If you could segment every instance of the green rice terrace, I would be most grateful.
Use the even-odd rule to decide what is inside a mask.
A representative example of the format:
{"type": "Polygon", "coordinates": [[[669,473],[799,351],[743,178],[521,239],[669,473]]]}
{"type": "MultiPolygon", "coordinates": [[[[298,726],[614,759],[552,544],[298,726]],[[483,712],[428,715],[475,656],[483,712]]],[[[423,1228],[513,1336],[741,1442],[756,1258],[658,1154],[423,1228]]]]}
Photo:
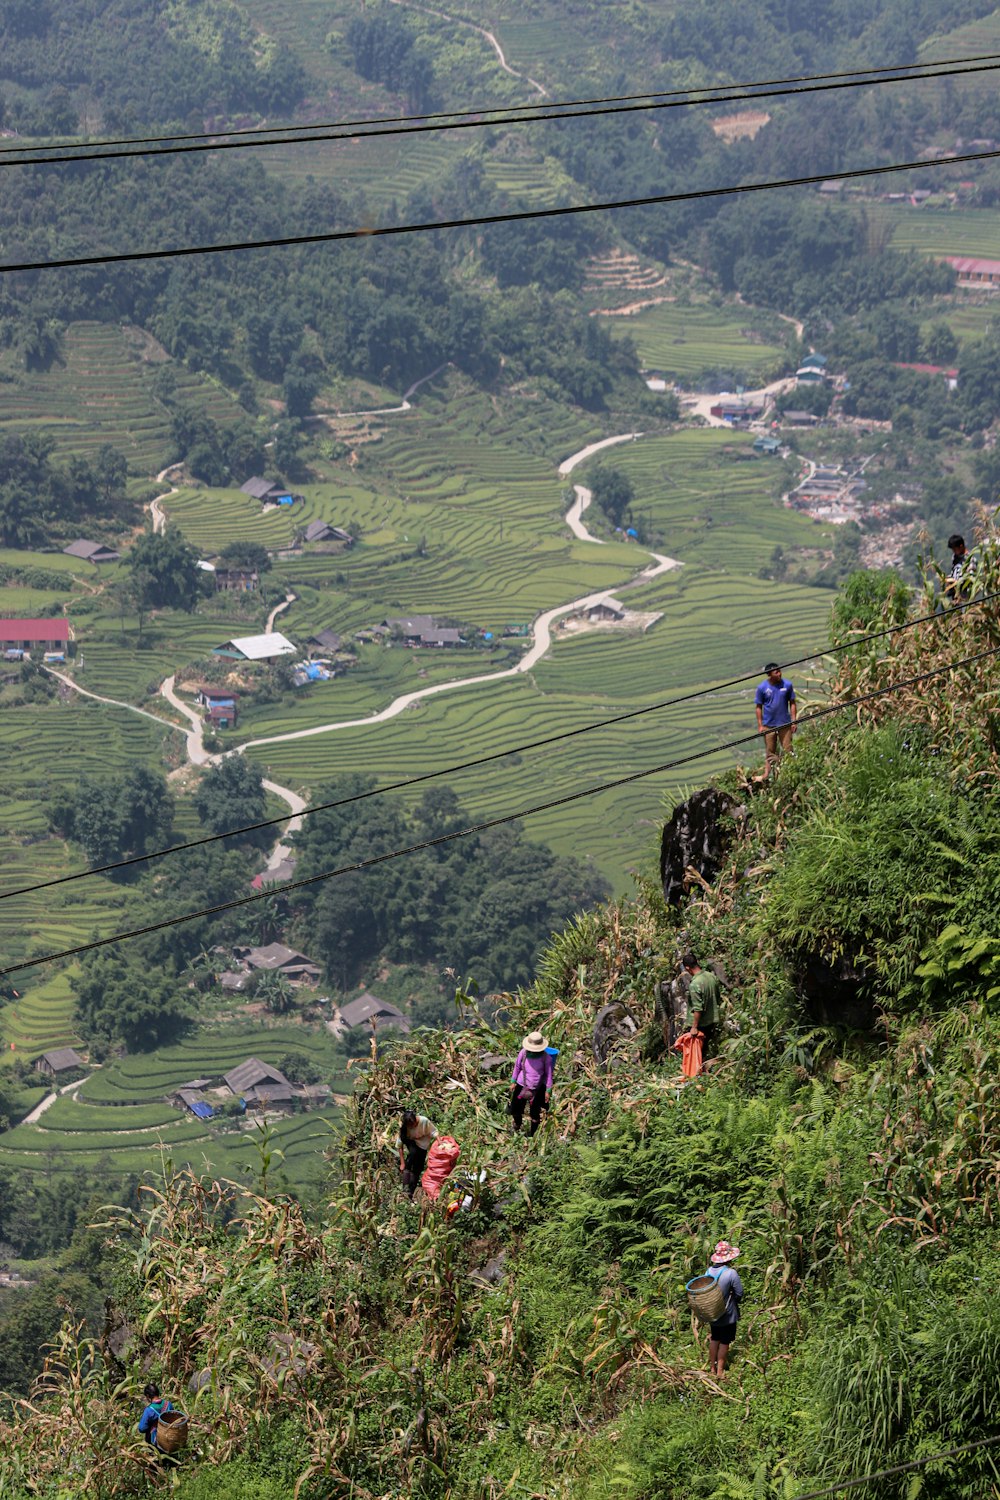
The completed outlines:
{"type": "MultiPolygon", "coordinates": [[[[12,1166],[50,1175],[82,1170],[104,1177],[156,1169],[165,1154],[177,1165],[201,1169],[207,1162],[213,1172],[240,1178],[254,1165],[254,1125],[218,1118],[204,1122],[166,1100],[173,1091],[199,1077],[217,1077],[252,1056],[277,1065],[290,1054],[305,1057],[319,1067],[337,1099],[351,1093],[355,1076],[344,1070],[344,1060],[327,1034],[300,1026],[236,1027],[195,1031],[179,1044],[103,1065],[60,1096],[33,1124],[22,1124],[0,1136],[0,1166],[12,1166]]],[[[325,1170],[323,1152],[329,1148],[340,1111],[336,1099],[326,1107],[273,1122],[274,1144],[281,1153],[279,1172],[286,1184],[301,1188],[319,1179],[325,1170]]],[[[72,1013],[67,974],[32,990],[4,1011],[0,1025],[5,1043],[11,1037],[20,1056],[24,1045],[11,1027],[18,1022],[51,1027],[48,1035],[36,1030],[32,1051],[78,1043],[70,1024],[58,1029],[58,1019],[72,1013]]]]}
{"type": "MultiPolygon", "coordinates": [[[[644,369],[660,371],[667,375],[688,380],[707,371],[727,370],[760,381],[780,375],[789,363],[782,343],[790,328],[776,319],[734,304],[693,303],[685,306],[670,299],[628,315],[600,319],[616,338],[632,338],[644,369]]],[[[619,291],[615,295],[624,307],[632,302],[639,306],[644,299],[641,290],[630,294],[619,291]]]]}
{"type": "MultiPolygon", "coordinates": [[[[170,457],[170,416],[153,392],[151,381],[156,368],[167,360],[167,354],[146,333],[109,323],[83,322],[68,325],[59,358],[45,373],[27,373],[14,350],[0,350],[0,436],[10,432],[39,431],[52,440],[59,456],[92,455],[105,443],[124,453],[133,472],[157,471],[170,457]]],[[[177,376],[177,399],[195,406],[221,423],[233,421],[239,409],[222,387],[178,364],[170,363],[177,376]]]]}

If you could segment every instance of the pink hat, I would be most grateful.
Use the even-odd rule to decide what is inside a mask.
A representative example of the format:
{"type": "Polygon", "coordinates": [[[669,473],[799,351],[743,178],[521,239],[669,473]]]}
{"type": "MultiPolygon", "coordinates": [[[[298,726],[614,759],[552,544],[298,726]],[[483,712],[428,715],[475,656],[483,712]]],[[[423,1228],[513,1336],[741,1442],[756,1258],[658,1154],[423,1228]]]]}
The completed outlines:
{"type": "Polygon", "coordinates": [[[731,1244],[725,1240],[720,1240],[716,1245],[709,1262],[714,1265],[726,1264],[736,1259],[740,1254],[739,1247],[731,1244]]]}

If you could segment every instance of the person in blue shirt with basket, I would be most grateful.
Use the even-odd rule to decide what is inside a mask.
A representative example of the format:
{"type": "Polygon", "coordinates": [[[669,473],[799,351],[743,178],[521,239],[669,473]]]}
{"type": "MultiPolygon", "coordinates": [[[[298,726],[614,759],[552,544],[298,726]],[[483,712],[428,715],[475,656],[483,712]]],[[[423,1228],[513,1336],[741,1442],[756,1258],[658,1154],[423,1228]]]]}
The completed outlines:
{"type": "Polygon", "coordinates": [[[732,1264],[740,1254],[739,1248],[721,1239],[716,1245],[705,1273],[688,1282],[686,1288],[690,1307],[700,1321],[709,1323],[710,1372],[718,1378],[724,1375],[729,1350],[734,1340],[744,1291],[740,1277],[732,1264]]]}

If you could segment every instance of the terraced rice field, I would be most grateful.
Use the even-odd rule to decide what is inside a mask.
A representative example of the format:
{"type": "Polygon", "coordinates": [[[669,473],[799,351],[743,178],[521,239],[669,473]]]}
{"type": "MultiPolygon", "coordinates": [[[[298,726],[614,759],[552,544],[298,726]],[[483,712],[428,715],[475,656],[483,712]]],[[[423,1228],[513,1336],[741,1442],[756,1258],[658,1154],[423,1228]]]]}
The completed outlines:
{"type": "Polygon", "coordinates": [[[688,429],[665,436],[656,436],[618,448],[608,460],[631,477],[636,491],[635,511],[648,517],[664,540],[664,550],[687,563],[698,561],[712,569],[723,564],[731,572],[756,572],[769,558],[774,546],[815,548],[831,545],[829,530],[785,508],[772,497],[778,471],[772,461],[753,456],[751,436],[722,429],[688,429]]]}
{"type": "MultiPolygon", "coordinates": [[[[276,1064],[293,1050],[319,1063],[336,1094],[350,1093],[354,1079],[343,1070],[343,1060],[326,1033],[287,1026],[196,1032],[177,1045],[149,1055],[136,1055],[95,1070],[74,1093],[60,1096],[35,1125],[20,1125],[0,1135],[0,1165],[56,1174],[81,1170],[96,1178],[157,1169],[165,1154],[175,1163],[239,1178],[258,1168],[252,1127],[201,1121],[167,1103],[164,1095],[197,1077],[217,1077],[252,1055],[276,1064]]],[[[323,1156],[340,1117],[335,1105],[323,1110],[274,1122],[275,1144],[285,1158],[276,1162],[276,1182],[305,1187],[325,1175],[323,1156]]],[[[68,974],[62,974],[17,1003],[22,1011],[49,1017],[51,1035],[38,1050],[75,1041],[72,1030],[57,1024],[71,1002],[68,974]]],[[[40,1035],[43,1020],[32,1021],[40,1035]]]]}
{"type": "MultiPolygon", "coordinates": [[[[70,324],[65,333],[63,360],[44,374],[30,374],[19,367],[13,350],[0,357],[0,370],[13,378],[4,385],[0,412],[0,432],[41,431],[51,438],[59,456],[91,456],[106,442],[123,451],[133,472],[150,473],[159,469],[169,456],[170,420],[168,412],[152,393],[150,379],[155,365],[140,358],[136,344],[118,324],[85,322],[70,324]]],[[[239,411],[230,396],[206,379],[178,366],[178,394],[222,422],[234,420],[239,411]]]]}
{"type": "Polygon", "coordinates": [[[964,294],[958,294],[953,298],[943,299],[934,305],[921,319],[921,331],[924,336],[935,323],[945,322],[953,332],[960,346],[977,341],[1000,328],[1000,307],[986,293],[979,302],[964,294]]]}
{"type": "MultiPolygon", "coordinates": [[[[250,753],[285,783],[315,789],[324,781],[362,768],[388,783],[469,758],[470,748],[481,756],[681,694],[694,693],[715,681],[757,670],[771,656],[790,659],[825,643],[830,597],[820,591],[710,571],[695,564],[624,597],[638,608],[664,610],[663,618],[641,637],[599,631],[559,641],[551,655],[530,676],[431,700],[376,728],[341,730],[300,741],[272,744],[250,753]]],[[[745,693],[731,691],[522,756],[516,755],[447,779],[474,818],[500,816],[715,744],[753,728],[752,687],[745,693]]],[[[655,831],[664,801],[734,761],[724,752],[681,769],[531,818],[527,832],[565,852],[593,860],[618,890],[627,888],[629,867],[650,867],[655,857],[655,831]]]]}
{"type": "Polygon", "coordinates": [[[116,1106],[150,1104],[162,1099],[165,1094],[199,1077],[218,1077],[252,1056],[274,1065],[291,1051],[306,1055],[331,1073],[327,1081],[346,1084],[336,1092],[351,1092],[342,1070],[342,1060],[328,1033],[293,1026],[243,1027],[233,1025],[223,1030],[197,1030],[176,1044],[148,1054],[135,1054],[95,1071],[80,1090],[81,1104],[116,1106]]]}
{"type": "Polygon", "coordinates": [[[1000,259],[1000,211],[988,209],[942,209],[927,207],[916,209],[893,205],[877,205],[877,211],[888,219],[893,229],[891,244],[897,250],[912,249],[935,257],[962,256],[1000,259]]]}
{"type": "MultiPolygon", "coordinates": [[[[779,321],[735,305],[717,307],[706,303],[682,306],[675,302],[664,302],[629,316],[600,319],[616,338],[629,337],[635,342],[643,368],[687,379],[707,371],[729,371],[757,378],[779,372],[787,360],[783,347],[783,329],[779,321]]],[[[642,294],[636,293],[633,300],[641,300],[642,294]]],[[[621,294],[623,306],[629,298],[621,294]]]]}
{"type": "Polygon", "coordinates": [[[16,981],[16,986],[27,985],[19,998],[5,1005],[0,1013],[0,1033],[4,1058],[9,1061],[16,1057],[31,1059],[56,1047],[79,1045],[81,1040],[74,1024],[75,998],[71,989],[72,969],[66,969],[40,983],[29,978],[16,981]]]}
{"type": "MultiPolygon", "coordinates": [[[[95,1109],[62,1098],[34,1125],[22,1124],[0,1136],[0,1166],[51,1176],[83,1172],[93,1181],[134,1173],[158,1172],[166,1159],[174,1165],[242,1181],[257,1174],[260,1162],[253,1144],[260,1137],[252,1124],[222,1131],[212,1122],[202,1122],[167,1107],[95,1109]],[[164,1116],[160,1124],[151,1123],[155,1114],[164,1116]]],[[[284,1118],[273,1123],[271,1145],[274,1155],[271,1174],[272,1186],[302,1189],[320,1182],[328,1171],[323,1155],[335,1137],[340,1112],[334,1108],[284,1118]]]]}
{"type": "Polygon", "coordinates": [[[581,189],[554,158],[527,160],[512,160],[493,155],[486,158],[483,164],[485,177],[497,190],[511,198],[535,207],[553,207],[560,201],[580,201],[581,189]]]}

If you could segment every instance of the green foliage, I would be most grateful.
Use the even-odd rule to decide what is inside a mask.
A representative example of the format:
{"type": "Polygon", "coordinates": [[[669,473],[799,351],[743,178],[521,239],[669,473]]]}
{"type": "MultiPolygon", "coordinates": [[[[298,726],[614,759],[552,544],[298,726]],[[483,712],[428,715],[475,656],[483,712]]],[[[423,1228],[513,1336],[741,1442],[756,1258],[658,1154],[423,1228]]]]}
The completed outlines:
{"type": "Polygon", "coordinates": [[[99,952],[86,956],[80,976],[74,983],[76,998],[76,1019],[85,1037],[111,1046],[123,1045],[130,1050],[149,1051],[174,1039],[190,1020],[190,1006],[177,981],[170,974],[148,974],[141,960],[99,952]]]}
{"type": "MultiPolygon", "coordinates": [[[[267,815],[266,797],[260,772],[242,756],[230,756],[208,770],[195,795],[195,806],[202,821],[214,832],[225,832],[263,821],[267,815]]],[[[270,842],[271,835],[268,829],[241,836],[241,842],[262,848],[270,842]]]]}
{"type": "Polygon", "coordinates": [[[80,843],[92,867],[163,847],[170,840],[175,804],[162,775],[139,766],[111,781],[99,782],[85,776],[81,778],[75,790],[58,796],[50,811],[51,826],[63,836],[80,843]]]}
{"type": "Polygon", "coordinates": [[[145,531],[128,554],[128,563],[134,583],[141,581],[145,603],[157,607],[171,607],[190,611],[202,595],[204,575],[197,569],[197,554],[177,529],[168,527],[165,532],[145,531]]]}
{"type": "Polygon", "coordinates": [[[588,473],[589,486],[592,492],[593,500],[613,526],[621,528],[629,516],[635,497],[634,488],[627,474],[615,468],[602,464],[597,464],[588,473]]]}
{"type": "MultiPolygon", "coordinates": [[[[483,989],[511,988],[530,979],[536,957],[551,934],[583,906],[591,905],[606,893],[602,880],[575,860],[558,857],[545,847],[528,841],[517,823],[419,852],[405,859],[307,888],[301,894],[303,947],[321,956],[343,990],[381,956],[400,963],[421,963],[473,976],[483,989]]],[[[311,817],[295,840],[302,855],[299,873],[306,877],[465,827],[472,820],[449,788],[435,788],[425,794],[413,815],[388,798],[363,799],[311,817]]],[[[365,792],[375,784],[368,778],[355,776],[317,790],[318,802],[337,802],[365,792]]]]}

